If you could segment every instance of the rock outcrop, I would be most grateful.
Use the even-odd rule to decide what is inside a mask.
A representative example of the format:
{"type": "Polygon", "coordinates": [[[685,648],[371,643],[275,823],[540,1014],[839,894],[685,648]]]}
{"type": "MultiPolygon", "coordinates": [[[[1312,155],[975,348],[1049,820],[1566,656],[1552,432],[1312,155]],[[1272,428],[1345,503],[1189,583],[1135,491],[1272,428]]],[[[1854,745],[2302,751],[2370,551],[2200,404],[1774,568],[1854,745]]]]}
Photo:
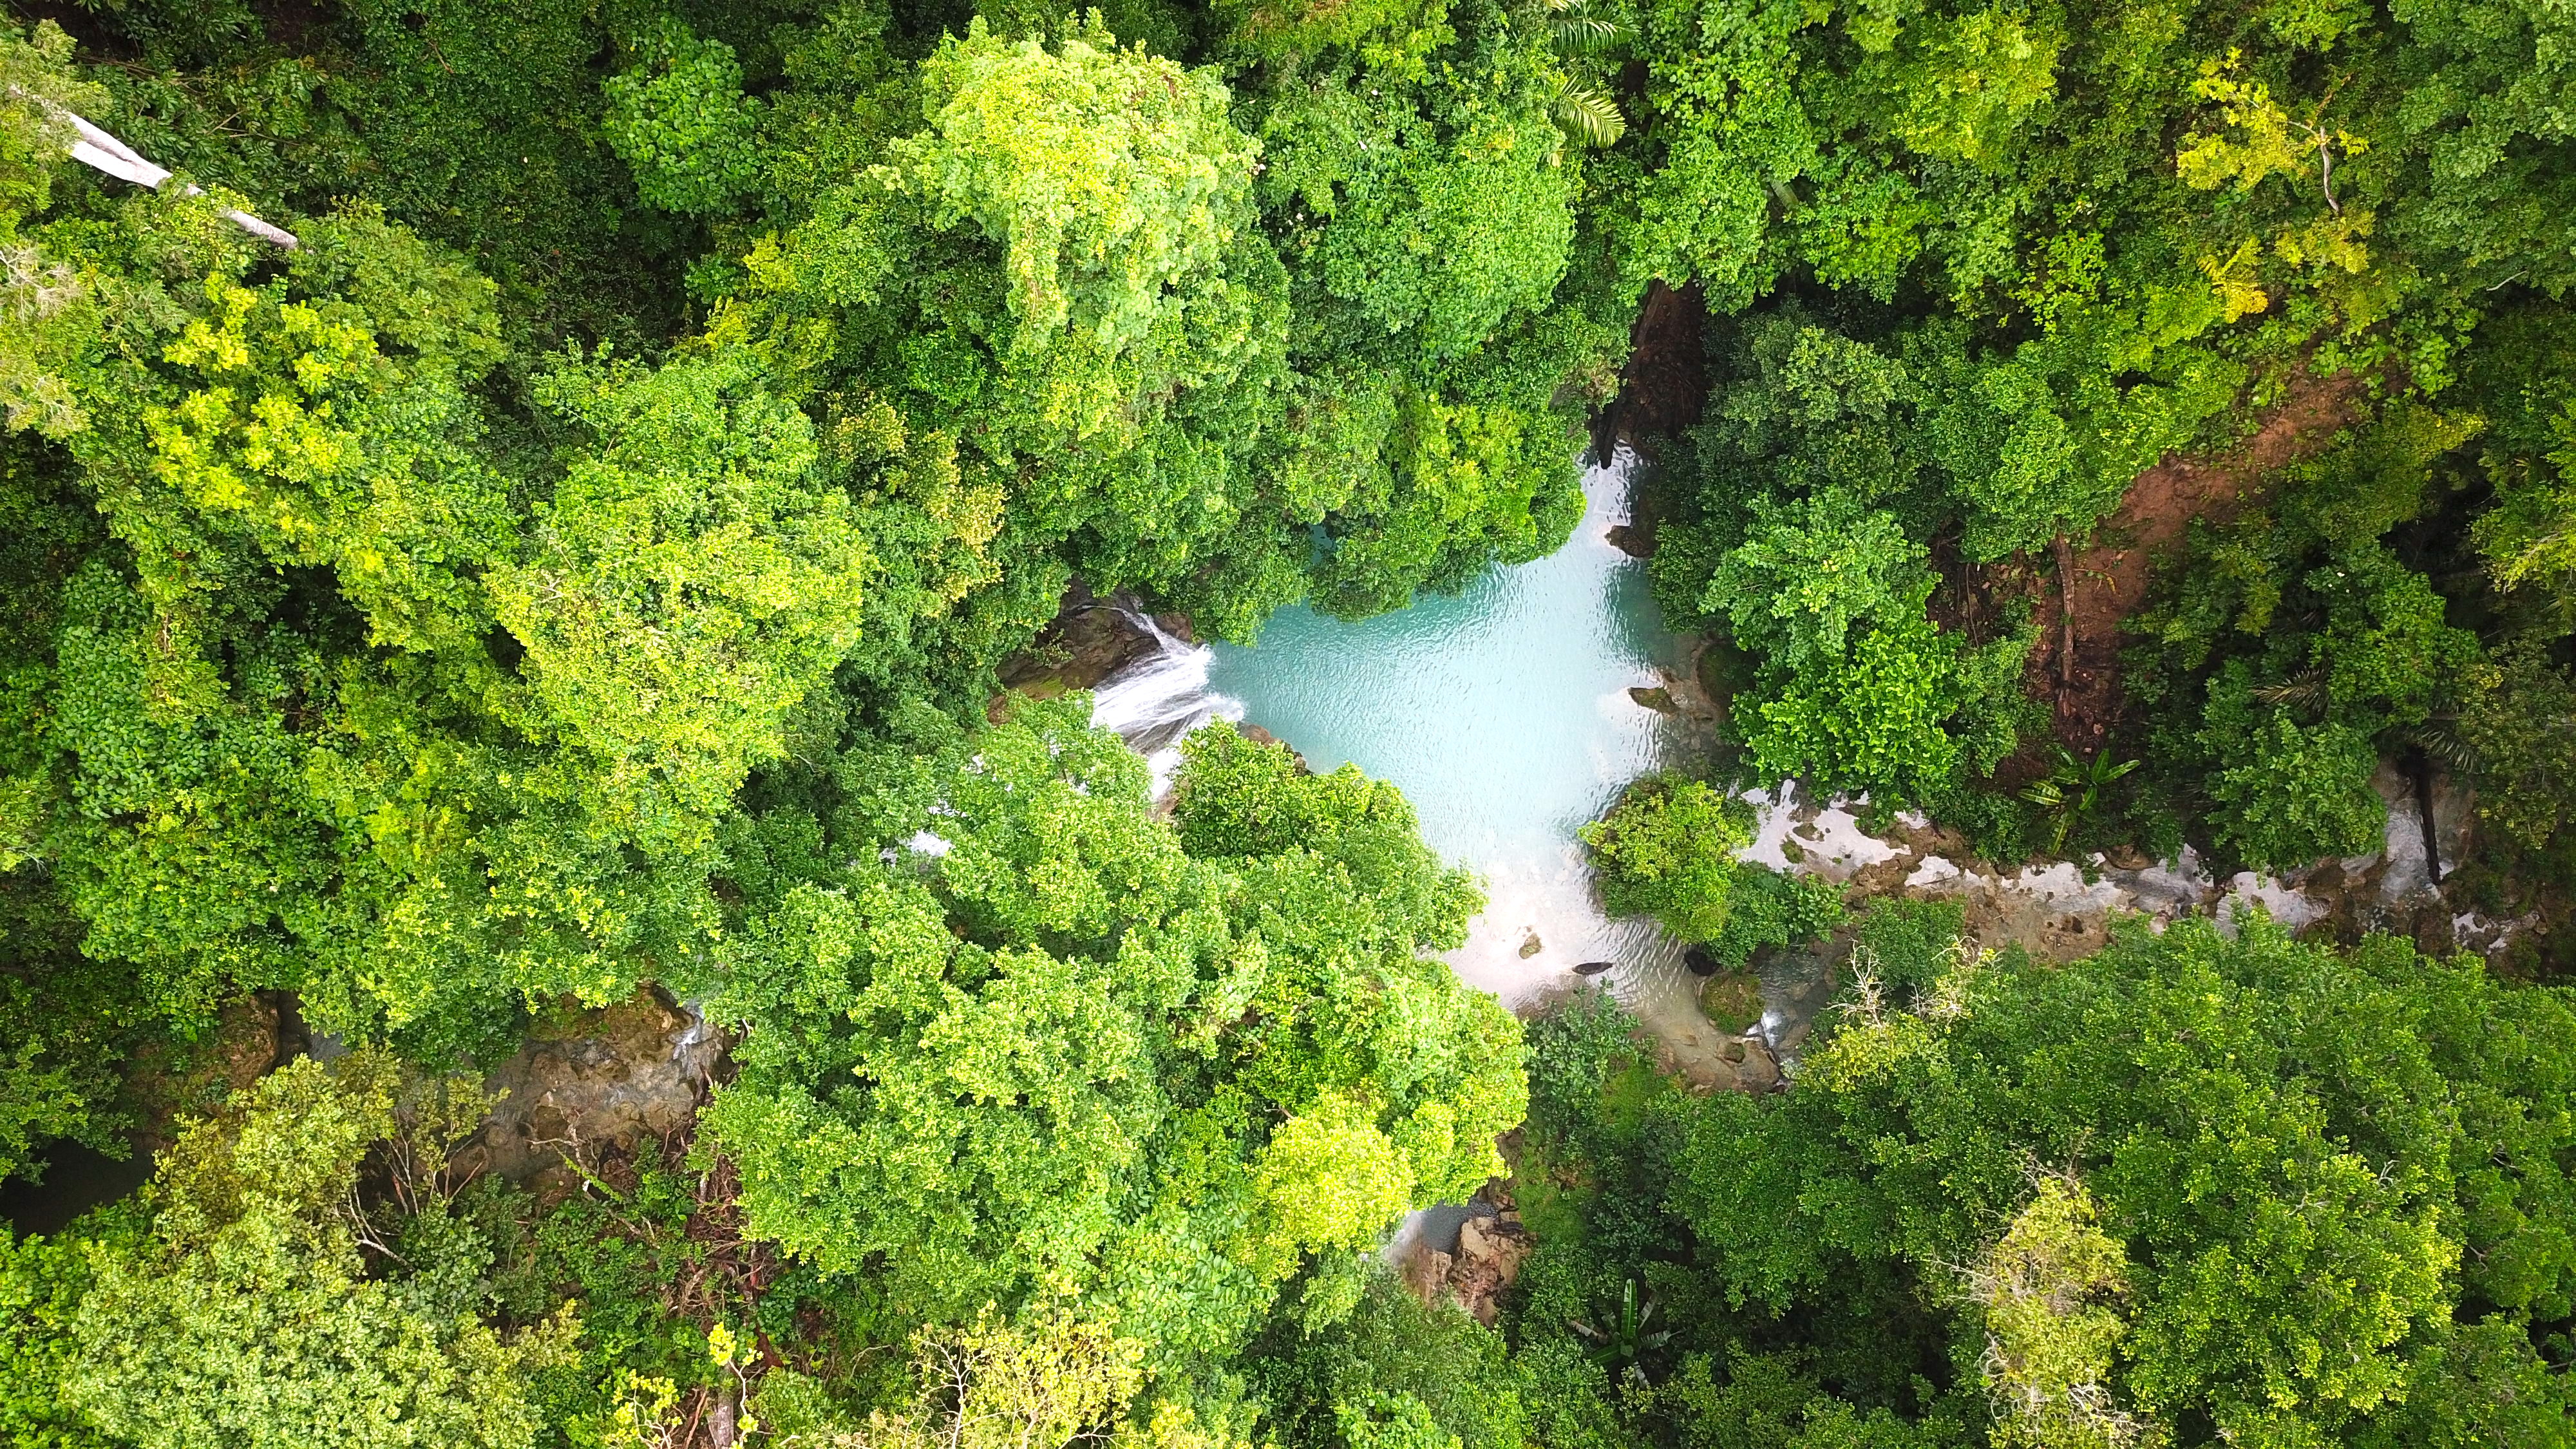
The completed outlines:
{"type": "MultiPolygon", "coordinates": [[[[1141,602],[1125,594],[1102,599],[1078,582],[1069,589],[1056,618],[1045,627],[1030,648],[1003,661],[998,673],[1006,690],[1035,698],[1052,698],[1071,691],[1090,689],[1158,651],[1158,640],[1137,621],[1143,611],[1141,602]]],[[[1192,627],[1185,615],[1154,615],[1154,622],[1169,634],[1185,642],[1196,642],[1192,627]]],[[[995,698],[992,709],[998,713],[1008,695],[995,698]]]]}
{"type": "Polygon", "coordinates": [[[1468,1206],[1468,1216],[1458,1223],[1454,1250],[1444,1250],[1426,1243],[1415,1245],[1399,1266],[1406,1286],[1427,1304],[1449,1299],[1489,1328],[1497,1322],[1502,1298],[1537,1244],[1507,1196],[1491,1186],[1468,1206]]]}
{"type": "Polygon", "coordinates": [[[689,1010],[647,991],[606,1009],[574,1012],[532,1031],[514,1055],[486,1080],[486,1089],[505,1094],[479,1134],[458,1154],[461,1169],[487,1171],[530,1185],[542,1196],[577,1190],[580,1177],[566,1163],[567,1156],[595,1162],[599,1153],[631,1154],[645,1137],[668,1138],[690,1130],[725,1045],[721,1035],[689,1010]]]}

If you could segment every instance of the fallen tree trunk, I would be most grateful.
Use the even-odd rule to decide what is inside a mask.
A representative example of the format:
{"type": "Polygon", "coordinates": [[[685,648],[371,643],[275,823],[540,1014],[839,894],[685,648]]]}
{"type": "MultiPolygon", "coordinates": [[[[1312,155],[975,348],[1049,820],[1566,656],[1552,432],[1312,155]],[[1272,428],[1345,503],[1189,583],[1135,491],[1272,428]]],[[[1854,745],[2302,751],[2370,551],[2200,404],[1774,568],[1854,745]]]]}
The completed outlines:
{"type": "MultiPolygon", "coordinates": [[[[141,156],[119,139],[86,119],[39,96],[31,99],[72,127],[78,136],[70,151],[71,158],[107,175],[158,190],[170,179],[173,173],[141,156]]],[[[298,249],[301,243],[295,235],[240,209],[227,208],[223,214],[246,232],[286,249],[298,249]]],[[[205,194],[202,187],[188,183],[182,194],[193,196],[205,194]]],[[[26,91],[11,86],[11,94],[26,98],[26,91]]]]}

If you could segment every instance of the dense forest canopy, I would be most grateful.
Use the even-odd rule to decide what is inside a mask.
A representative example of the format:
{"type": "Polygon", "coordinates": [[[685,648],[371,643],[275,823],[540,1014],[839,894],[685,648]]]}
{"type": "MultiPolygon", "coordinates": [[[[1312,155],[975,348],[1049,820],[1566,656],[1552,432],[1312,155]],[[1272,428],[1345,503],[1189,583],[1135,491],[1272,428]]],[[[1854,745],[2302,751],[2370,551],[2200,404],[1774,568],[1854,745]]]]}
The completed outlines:
{"type": "Polygon", "coordinates": [[[2576,1022],[2563,987],[2576,858],[2576,20],[2534,0],[2123,0],[2089,8],[1931,0],[1119,0],[1074,14],[1014,0],[13,0],[0,20],[0,1181],[153,1139],[152,1185],[60,1234],[0,1239],[0,1434],[41,1446],[802,1444],[1348,1448],[2567,1443],[2576,1329],[2576,1022]],[[1858,901],[1844,996],[1785,1093],[1697,1098],[1658,1076],[1614,1007],[1587,996],[1527,1028],[1440,964],[1483,902],[1391,786],[1222,729],[1193,735],[1171,799],[1083,703],[999,690],[1069,597],[1129,595],[1239,642],[1290,603],[1359,619],[1556,550],[1584,513],[1577,460],[1594,430],[1653,455],[1638,506],[1666,621],[1701,634],[1728,750],[1711,777],[1640,781],[1587,833],[1610,910],[1647,914],[1727,966],[1844,925],[1831,889],[1748,864],[1734,786],[1798,782],[1928,816],[1998,862],[2129,850],[2278,873],[2380,849],[2390,777],[2473,789],[2479,829],[2443,900],[2530,927],[2501,971],[2385,936],[2340,946],[2188,923],[2063,966],[1980,954],[1938,910],[1858,901]],[[543,1194],[450,1165],[492,1105],[476,1082],[532,1029],[652,991],[724,1032],[728,1064],[692,1131],[543,1194]],[[1401,1216],[1508,1174],[1540,1246],[1495,1327],[1409,1297],[1370,1257],[1401,1216]],[[225,1010],[256,992],[349,1052],[207,1090],[225,1010]],[[176,174],[156,189],[81,164],[77,118],[176,174]]]}

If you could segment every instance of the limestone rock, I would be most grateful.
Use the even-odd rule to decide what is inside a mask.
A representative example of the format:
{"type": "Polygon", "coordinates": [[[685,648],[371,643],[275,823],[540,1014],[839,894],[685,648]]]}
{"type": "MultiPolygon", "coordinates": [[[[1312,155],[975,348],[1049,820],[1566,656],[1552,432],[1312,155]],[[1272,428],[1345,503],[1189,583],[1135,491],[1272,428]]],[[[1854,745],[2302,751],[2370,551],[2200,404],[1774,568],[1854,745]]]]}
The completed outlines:
{"type": "Polygon", "coordinates": [[[168,1145],[188,1121],[217,1110],[230,1095],[248,1090],[285,1057],[286,1025],[276,993],[256,992],[230,998],[219,1007],[212,1037],[199,1048],[174,1053],[156,1046],[145,1049],[133,1062],[128,1086],[142,1118],[133,1140],[147,1154],[168,1145]]]}
{"type": "MultiPolygon", "coordinates": [[[[1092,688],[1122,669],[1153,653],[1158,646],[1153,636],[1132,614],[1136,602],[1124,597],[1102,600],[1078,583],[1069,590],[1058,613],[1029,649],[1004,661],[998,675],[1006,689],[1036,699],[1052,698],[1070,691],[1092,688]]],[[[1186,619],[1165,615],[1156,622],[1185,641],[1191,637],[1186,619]]],[[[988,711],[997,718],[1007,705],[1008,695],[996,696],[988,711]]]]}
{"type": "Polygon", "coordinates": [[[690,1012],[647,992],[603,1010],[575,1012],[531,1032],[518,1051],[485,1081],[486,1090],[506,1093],[474,1141],[460,1153],[459,1165],[538,1185],[540,1192],[566,1189],[578,1181],[563,1164],[567,1153],[631,1152],[646,1134],[664,1138],[691,1129],[711,1073],[724,1051],[723,1036],[690,1012]]]}
{"type": "Polygon", "coordinates": [[[1437,1303],[1439,1294],[1444,1293],[1455,1259],[1453,1254],[1422,1246],[1404,1260],[1402,1280],[1409,1291],[1425,1303],[1437,1303]]]}
{"type": "Polygon", "coordinates": [[[1776,1089],[1781,1085],[1782,1077],[1778,1063],[1771,1050],[1756,1038],[1744,1038],[1744,1058],[1736,1067],[1736,1083],[1739,1089],[1756,1092],[1764,1092],[1776,1089]]]}
{"type": "Polygon", "coordinates": [[[1287,750],[1298,775],[1312,775],[1311,767],[1302,753],[1291,747],[1274,734],[1261,726],[1236,720],[1233,726],[1242,737],[1256,744],[1278,746],[1287,750]]]}

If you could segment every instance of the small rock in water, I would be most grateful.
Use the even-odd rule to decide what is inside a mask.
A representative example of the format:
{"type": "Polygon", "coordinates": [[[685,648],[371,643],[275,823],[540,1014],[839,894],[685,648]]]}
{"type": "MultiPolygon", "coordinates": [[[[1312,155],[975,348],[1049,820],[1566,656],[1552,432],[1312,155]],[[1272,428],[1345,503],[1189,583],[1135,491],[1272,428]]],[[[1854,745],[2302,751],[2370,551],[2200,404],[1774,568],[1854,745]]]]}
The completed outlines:
{"type": "Polygon", "coordinates": [[[1737,1067],[1736,1078],[1739,1089],[1758,1093],[1772,1090],[1780,1086],[1782,1079],[1777,1062],[1766,1046],[1748,1039],[1745,1058],[1737,1067]]]}
{"type": "Polygon", "coordinates": [[[1715,975],[1719,968],[1719,963],[1705,946],[1694,944],[1687,949],[1684,956],[1684,964],[1693,975],[1704,978],[1715,975]]]}
{"type": "Polygon", "coordinates": [[[1582,976],[1595,976],[1611,970],[1617,964],[1611,960],[1581,962],[1573,968],[1575,974],[1582,976]]]}
{"type": "Polygon", "coordinates": [[[1538,954],[1544,949],[1540,938],[1535,932],[1529,932],[1517,952],[1521,959],[1528,959],[1538,954]]]}
{"type": "Polygon", "coordinates": [[[1678,707],[1669,689],[1662,687],[1631,687],[1627,692],[1634,703],[1659,713],[1673,714],[1678,712],[1678,707]]]}

